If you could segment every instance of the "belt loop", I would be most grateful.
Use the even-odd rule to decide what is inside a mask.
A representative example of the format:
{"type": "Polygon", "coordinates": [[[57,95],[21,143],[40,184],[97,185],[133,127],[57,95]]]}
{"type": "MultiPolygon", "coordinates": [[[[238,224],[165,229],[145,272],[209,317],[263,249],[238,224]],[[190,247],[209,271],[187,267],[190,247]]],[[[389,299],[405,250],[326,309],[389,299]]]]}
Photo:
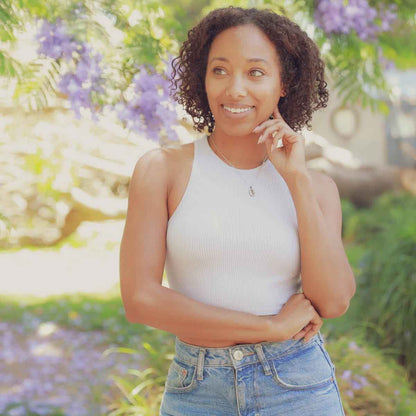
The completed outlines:
{"type": "Polygon", "coordinates": [[[257,353],[257,355],[263,367],[265,374],[266,375],[270,375],[272,374],[271,369],[263,351],[262,345],[260,344],[255,344],[254,347],[257,353]]]}
{"type": "Polygon", "coordinates": [[[203,380],[203,370],[205,354],[205,350],[204,348],[200,348],[199,351],[197,365],[197,380],[203,380]]]}

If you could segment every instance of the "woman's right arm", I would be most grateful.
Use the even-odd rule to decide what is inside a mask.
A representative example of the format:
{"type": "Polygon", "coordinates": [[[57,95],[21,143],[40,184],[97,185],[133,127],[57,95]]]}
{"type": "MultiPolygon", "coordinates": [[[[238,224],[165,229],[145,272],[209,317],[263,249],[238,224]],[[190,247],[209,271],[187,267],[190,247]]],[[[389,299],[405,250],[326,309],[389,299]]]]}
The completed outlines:
{"type": "Polygon", "coordinates": [[[208,346],[224,346],[236,343],[254,343],[264,341],[282,341],[290,338],[310,322],[312,314],[306,303],[298,302],[298,330],[292,324],[289,330],[286,320],[279,318],[279,314],[272,316],[261,316],[212,306],[192,299],[162,285],[166,251],[166,236],[168,217],[167,201],[174,158],[172,155],[175,149],[155,149],[146,153],[137,162],[130,182],[127,215],[120,250],[120,276],[121,294],[128,322],[140,323],[173,333],[186,342],[208,346]]]}

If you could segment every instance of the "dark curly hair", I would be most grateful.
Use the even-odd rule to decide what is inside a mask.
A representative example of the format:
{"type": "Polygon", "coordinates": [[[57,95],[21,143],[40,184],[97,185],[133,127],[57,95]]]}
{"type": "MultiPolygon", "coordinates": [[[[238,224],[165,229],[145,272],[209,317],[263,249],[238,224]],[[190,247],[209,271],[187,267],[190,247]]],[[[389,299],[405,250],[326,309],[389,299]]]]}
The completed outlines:
{"type": "Polygon", "coordinates": [[[266,35],[275,46],[280,60],[282,70],[281,77],[286,96],[282,97],[279,102],[279,110],[286,122],[293,130],[298,131],[306,125],[309,129],[313,111],[326,106],[328,99],[327,84],[324,79],[324,63],[321,59],[318,47],[299,26],[287,18],[267,9],[243,8],[230,6],[212,11],[197,25],[188,32],[188,38],[182,45],[178,56],[172,60],[171,88],[174,98],[192,117],[195,129],[200,132],[206,127],[212,133],[215,123],[214,119],[209,107],[205,86],[205,79],[208,55],[212,42],[217,35],[228,28],[248,24],[254,24],[266,35]]]}

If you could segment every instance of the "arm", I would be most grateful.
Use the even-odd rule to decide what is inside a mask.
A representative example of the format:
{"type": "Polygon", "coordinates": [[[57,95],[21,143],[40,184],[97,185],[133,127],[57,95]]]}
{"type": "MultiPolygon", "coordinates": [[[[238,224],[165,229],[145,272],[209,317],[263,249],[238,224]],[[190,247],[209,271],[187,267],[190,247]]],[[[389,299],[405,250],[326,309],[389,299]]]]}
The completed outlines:
{"type": "Polygon", "coordinates": [[[339,194],[335,182],[326,175],[308,170],[307,172],[298,172],[286,180],[297,211],[298,228],[301,250],[301,271],[303,292],[323,318],[332,318],[342,315],[348,309],[350,300],[355,292],[355,283],[354,276],[344,249],[341,237],[342,219],[342,214],[339,194]]]}
{"type": "Polygon", "coordinates": [[[171,289],[162,286],[166,249],[166,236],[168,216],[167,201],[170,174],[174,160],[172,153],[175,149],[156,149],[147,153],[140,158],[136,165],[130,182],[128,207],[126,221],[120,249],[120,273],[121,293],[127,318],[130,322],[141,323],[173,333],[186,342],[205,344],[209,346],[225,346],[234,343],[247,343],[264,341],[271,337],[278,337],[277,323],[273,323],[273,335],[270,334],[270,318],[211,306],[191,299],[171,289]]]}

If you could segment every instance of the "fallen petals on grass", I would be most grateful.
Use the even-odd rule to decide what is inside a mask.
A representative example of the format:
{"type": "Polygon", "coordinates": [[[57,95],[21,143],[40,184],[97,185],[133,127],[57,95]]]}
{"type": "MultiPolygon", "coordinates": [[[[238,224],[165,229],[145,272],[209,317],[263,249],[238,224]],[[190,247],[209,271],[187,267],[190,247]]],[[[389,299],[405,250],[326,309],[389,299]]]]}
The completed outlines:
{"type": "Polygon", "coordinates": [[[37,410],[38,414],[50,414],[50,409],[60,409],[65,416],[80,416],[106,413],[106,404],[115,399],[115,395],[120,394],[111,381],[112,376],[125,374],[127,368],[139,369],[140,361],[138,354],[105,354],[106,349],[119,347],[113,344],[109,345],[104,332],[98,331],[90,331],[86,332],[63,328],[53,322],[40,322],[27,317],[26,324],[0,323],[0,393],[0,413],[4,412],[7,407],[16,402],[15,413],[37,410]],[[38,409],[48,409],[43,413],[38,409]]]}

